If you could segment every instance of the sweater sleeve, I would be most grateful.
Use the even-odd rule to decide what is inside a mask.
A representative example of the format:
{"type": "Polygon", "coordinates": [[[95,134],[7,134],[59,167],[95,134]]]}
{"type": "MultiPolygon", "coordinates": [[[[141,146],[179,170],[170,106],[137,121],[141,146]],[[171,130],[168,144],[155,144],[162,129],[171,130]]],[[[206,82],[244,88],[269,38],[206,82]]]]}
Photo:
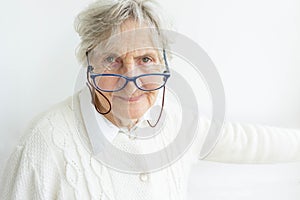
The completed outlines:
{"type": "Polygon", "coordinates": [[[300,130],[274,127],[260,125],[256,125],[226,122],[223,127],[220,138],[212,152],[204,159],[206,160],[219,162],[240,163],[267,163],[300,161],[300,130]]]}
{"type": "Polygon", "coordinates": [[[38,130],[33,130],[25,140],[20,143],[10,157],[5,167],[2,181],[2,185],[0,188],[0,199],[3,200],[20,199],[24,200],[47,199],[60,199],[60,181],[58,171],[51,156],[51,153],[44,140],[38,130]]]}

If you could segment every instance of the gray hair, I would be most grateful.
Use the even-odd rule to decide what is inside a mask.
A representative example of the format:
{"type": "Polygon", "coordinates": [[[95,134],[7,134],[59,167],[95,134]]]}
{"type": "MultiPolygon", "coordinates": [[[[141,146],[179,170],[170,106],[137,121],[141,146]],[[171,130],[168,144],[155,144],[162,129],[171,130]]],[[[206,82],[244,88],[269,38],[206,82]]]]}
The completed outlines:
{"type": "MultiPolygon", "coordinates": [[[[121,25],[124,22],[128,19],[133,19],[140,24],[145,24],[150,27],[154,27],[159,33],[161,29],[167,29],[171,27],[164,21],[164,17],[161,16],[162,13],[161,8],[155,0],[99,0],[91,4],[76,17],[74,25],[76,30],[80,37],[81,41],[76,51],[76,55],[78,60],[81,64],[86,64],[86,53],[94,48],[99,43],[109,38],[113,34],[117,32],[117,30],[121,25]]],[[[168,43],[166,37],[162,39],[165,46],[168,43]]]]}

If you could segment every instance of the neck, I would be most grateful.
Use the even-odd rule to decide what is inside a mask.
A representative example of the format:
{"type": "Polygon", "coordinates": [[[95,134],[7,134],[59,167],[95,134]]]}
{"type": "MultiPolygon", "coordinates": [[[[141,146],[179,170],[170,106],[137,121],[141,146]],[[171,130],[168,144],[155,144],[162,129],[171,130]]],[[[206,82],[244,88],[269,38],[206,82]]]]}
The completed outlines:
{"type": "Polygon", "coordinates": [[[107,119],[112,123],[118,127],[121,128],[126,127],[129,131],[138,121],[138,119],[130,119],[120,118],[113,115],[112,112],[109,113],[103,116],[107,119]]]}

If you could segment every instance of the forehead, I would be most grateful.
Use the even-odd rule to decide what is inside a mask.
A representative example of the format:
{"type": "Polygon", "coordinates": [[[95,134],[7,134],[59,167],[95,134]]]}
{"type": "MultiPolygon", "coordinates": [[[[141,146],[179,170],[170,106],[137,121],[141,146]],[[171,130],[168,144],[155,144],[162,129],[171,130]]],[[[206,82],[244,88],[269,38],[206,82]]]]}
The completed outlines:
{"type": "Polygon", "coordinates": [[[113,52],[119,55],[123,55],[132,52],[140,53],[147,52],[154,52],[162,49],[163,47],[161,39],[156,29],[152,27],[147,26],[143,23],[142,25],[137,22],[133,20],[127,20],[106,40],[99,43],[94,50],[96,54],[100,53],[101,54],[107,52],[113,52]]]}

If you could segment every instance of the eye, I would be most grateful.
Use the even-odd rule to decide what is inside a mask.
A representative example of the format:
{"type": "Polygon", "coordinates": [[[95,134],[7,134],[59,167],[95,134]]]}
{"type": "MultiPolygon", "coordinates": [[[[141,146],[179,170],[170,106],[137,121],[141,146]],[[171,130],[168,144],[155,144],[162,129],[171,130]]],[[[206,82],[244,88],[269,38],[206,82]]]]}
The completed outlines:
{"type": "Polygon", "coordinates": [[[113,55],[109,55],[105,57],[104,56],[104,61],[102,65],[105,69],[105,70],[110,71],[115,71],[119,69],[122,65],[122,63],[120,59],[120,58],[112,54],[113,55]]]}
{"type": "Polygon", "coordinates": [[[149,63],[153,60],[149,57],[143,57],[142,60],[143,63],[149,63]]]}
{"type": "Polygon", "coordinates": [[[110,63],[111,63],[115,61],[115,57],[113,56],[109,56],[105,58],[105,62],[110,63]]]}

